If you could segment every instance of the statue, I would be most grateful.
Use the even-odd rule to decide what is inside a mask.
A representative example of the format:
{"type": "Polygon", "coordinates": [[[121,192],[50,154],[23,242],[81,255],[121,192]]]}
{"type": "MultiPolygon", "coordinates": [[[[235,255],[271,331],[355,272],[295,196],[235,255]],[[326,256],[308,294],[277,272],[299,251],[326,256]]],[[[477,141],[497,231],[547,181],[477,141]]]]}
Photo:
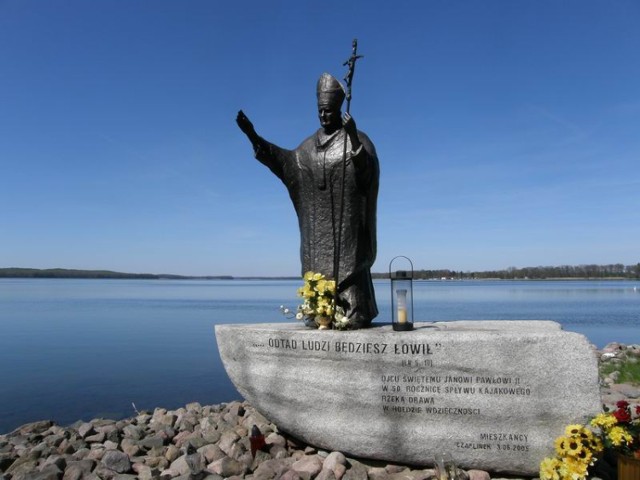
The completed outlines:
{"type": "Polygon", "coordinates": [[[286,186],[297,215],[300,232],[300,249],[302,273],[310,271],[317,272],[336,280],[337,292],[336,304],[342,307],[351,327],[360,328],[369,325],[378,313],[370,270],[376,258],[376,212],[379,178],[378,160],[374,146],[365,133],[357,130],[355,121],[348,111],[342,116],[341,107],[347,93],[341,83],[329,74],[323,73],[317,84],[317,96],[318,112],[321,128],[293,150],[281,148],[260,137],[248,117],[240,110],[235,121],[251,142],[256,159],[269,168],[286,186]]]}

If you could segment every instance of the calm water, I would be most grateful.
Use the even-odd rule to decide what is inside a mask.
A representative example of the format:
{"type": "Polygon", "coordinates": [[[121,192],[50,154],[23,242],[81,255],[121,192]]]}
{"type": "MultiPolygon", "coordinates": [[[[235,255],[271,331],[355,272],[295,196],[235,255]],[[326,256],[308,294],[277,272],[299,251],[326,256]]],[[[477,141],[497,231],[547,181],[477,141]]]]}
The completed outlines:
{"type": "MultiPolygon", "coordinates": [[[[117,418],[132,415],[132,401],[139,410],[158,407],[177,408],[194,400],[208,405],[240,398],[227,378],[218,356],[213,330],[215,323],[285,322],[278,311],[281,304],[294,308],[298,302],[295,293],[300,281],[193,281],[0,279],[0,433],[4,433],[23,423],[47,418],[65,424],[101,416],[117,418]]],[[[416,321],[472,319],[547,319],[559,321],[565,329],[582,333],[600,347],[609,342],[640,343],[640,282],[587,282],[583,281],[533,282],[415,282],[414,287],[416,321]]],[[[376,283],[381,322],[389,319],[389,283],[383,281],[376,283]]]]}

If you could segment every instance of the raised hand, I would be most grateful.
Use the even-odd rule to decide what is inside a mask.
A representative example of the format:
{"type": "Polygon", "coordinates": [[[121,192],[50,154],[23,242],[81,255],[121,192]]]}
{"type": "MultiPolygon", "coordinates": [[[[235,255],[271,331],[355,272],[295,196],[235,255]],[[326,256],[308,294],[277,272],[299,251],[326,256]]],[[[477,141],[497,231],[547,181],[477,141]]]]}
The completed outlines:
{"type": "Polygon", "coordinates": [[[254,127],[252,123],[242,110],[237,113],[236,122],[244,134],[253,142],[254,142],[257,137],[257,134],[254,127]]]}

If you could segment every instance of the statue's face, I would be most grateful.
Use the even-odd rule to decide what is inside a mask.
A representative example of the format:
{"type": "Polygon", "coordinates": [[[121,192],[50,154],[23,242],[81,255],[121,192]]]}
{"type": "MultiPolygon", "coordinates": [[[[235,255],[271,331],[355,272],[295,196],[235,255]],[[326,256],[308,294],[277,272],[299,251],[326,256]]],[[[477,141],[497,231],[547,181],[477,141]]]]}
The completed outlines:
{"type": "Polygon", "coordinates": [[[342,126],[340,111],[339,107],[334,106],[326,104],[318,104],[318,116],[322,127],[327,133],[331,133],[338,129],[342,126]]]}

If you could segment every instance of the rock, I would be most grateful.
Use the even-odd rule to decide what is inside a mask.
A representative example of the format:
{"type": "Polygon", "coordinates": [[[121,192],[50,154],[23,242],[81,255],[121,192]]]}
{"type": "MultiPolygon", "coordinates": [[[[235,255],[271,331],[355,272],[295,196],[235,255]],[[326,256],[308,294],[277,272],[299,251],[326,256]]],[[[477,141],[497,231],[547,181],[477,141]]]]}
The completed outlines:
{"type": "Polygon", "coordinates": [[[268,450],[270,455],[275,459],[281,459],[286,458],[290,455],[289,454],[288,450],[284,447],[280,445],[271,445],[268,450]]]}
{"type": "Polygon", "coordinates": [[[467,471],[467,474],[469,478],[469,480],[491,480],[491,478],[488,472],[480,470],[479,470],[472,469],[467,471]]]}
{"type": "Polygon", "coordinates": [[[137,456],[141,452],[141,448],[139,446],[135,441],[130,438],[124,438],[120,444],[120,449],[131,458],[137,456]]]}
{"type": "Polygon", "coordinates": [[[92,472],[96,465],[95,461],[87,459],[79,461],[73,461],[69,462],[64,470],[64,475],[63,480],[76,480],[81,478],[85,475],[92,472]]]}
{"type": "Polygon", "coordinates": [[[136,425],[128,425],[123,428],[122,432],[123,432],[125,438],[129,438],[139,440],[144,436],[144,429],[136,425]]]}
{"type": "Polygon", "coordinates": [[[36,469],[37,465],[37,460],[27,457],[20,457],[13,462],[5,471],[3,472],[12,476],[9,478],[16,477],[28,473],[36,469]]]}
{"type": "Polygon", "coordinates": [[[427,466],[437,449],[451,452],[461,465],[473,465],[480,469],[530,475],[538,474],[540,460],[549,451],[549,441],[568,424],[581,421],[601,411],[597,357],[584,335],[561,330],[559,323],[544,321],[459,321],[417,325],[410,334],[400,336],[387,325],[349,332],[348,339],[339,331],[325,331],[320,341],[317,332],[296,324],[216,325],[216,333],[220,354],[229,377],[250,404],[265,414],[280,428],[303,442],[302,451],[307,446],[349,452],[357,457],[427,466]],[[499,432],[516,433],[515,450],[499,450],[499,432]],[[317,408],[330,398],[330,408],[317,408]]]}
{"type": "Polygon", "coordinates": [[[119,473],[125,473],[131,471],[131,463],[129,458],[124,452],[117,450],[107,450],[103,456],[101,462],[104,466],[113,471],[119,473]]]}
{"type": "Polygon", "coordinates": [[[169,468],[171,470],[179,475],[189,474],[190,470],[189,466],[186,461],[185,455],[182,455],[172,462],[169,468]]]}
{"type": "Polygon", "coordinates": [[[103,432],[98,432],[94,434],[86,436],[85,441],[88,443],[101,443],[105,442],[106,438],[106,434],[103,432]]]}
{"type": "Polygon", "coordinates": [[[630,384],[626,384],[622,383],[624,384],[619,384],[611,385],[610,389],[614,392],[624,395],[625,397],[633,399],[640,398],[640,388],[636,386],[630,384]]]}
{"type": "Polygon", "coordinates": [[[345,473],[342,478],[345,480],[368,480],[367,467],[361,463],[350,458],[348,467],[345,473]]]}
{"type": "Polygon", "coordinates": [[[25,480],[60,480],[63,475],[62,471],[55,465],[48,465],[41,470],[37,472],[32,472],[28,473],[22,477],[25,480]]]}
{"type": "MultiPolygon", "coordinates": [[[[323,469],[315,478],[315,480],[337,480],[337,479],[333,471],[328,469],[323,469]]],[[[374,480],[372,479],[374,478],[370,477],[371,480],[374,480]]]]}
{"type": "Polygon", "coordinates": [[[338,466],[346,466],[347,460],[345,456],[340,452],[331,452],[324,460],[323,465],[323,469],[327,469],[333,471],[334,476],[338,477],[338,472],[342,469],[337,469],[338,466]]]}
{"type": "Polygon", "coordinates": [[[241,438],[233,431],[229,430],[223,433],[220,440],[218,444],[219,448],[228,455],[231,456],[230,454],[232,446],[241,438]]]}
{"type": "Polygon", "coordinates": [[[267,478],[271,479],[276,478],[280,478],[289,468],[293,462],[288,458],[278,459],[267,460],[261,463],[258,467],[254,472],[254,476],[262,478],[267,478]]]}
{"type": "Polygon", "coordinates": [[[291,469],[295,471],[299,474],[307,474],[311,477],[315,477],[322,469],[323,464],[323,460],[319,456],[315,455],[306,456],[297,461],[292,464],[291,469]]]}
{"type": "Polygon", "coordinates": [[[265,437],[265,443],[268,445],[279,445],[285,447],[286,447],[287,443],[287,441],[284,437],[280,435],[275,433],[272,433],[265,437]]]}
{"type": "Polygon", "coordinates": [[[7,453],[0,453],[0,472],[4,472],[5,471],[14,463],[15,459],[11,454],[7,453]]]}
{"type": "Polygon", "coordinates": [[[25,424],[19,427],[9,434],[11,436],[19,435],[24,436],[34,434],[39,434],[44,432],[53,426],[55,424],[49,420],[43,420],[25,424]]]}
{"type": "Polygon", "coordinates": [[[197,451],[202,454],[205,459],[207,464],[211,463],[224,457],[225,453],[216,445],[210,444],[199,448],[197,451]]]}
{"type": "Polygon", "coordinates": [[[385,468],[381,467],[373,467],[375,468],[370,468],[368,471],[368,479],[371,480],[388,480],[390,479],[390,475],[385,468]]]}
{"type": "Polygon", "coordinates": [[[104,445],[105,449],[110,450],[117,450],[118,448],[118,443],[113,441],[108,440],[106,441],[105,441],[103,445],[104,445]]]}
{"type": "Polygon", "coordinates": [[[176,460],[180,455],[180,451],[178,447],[174,445],[169,445],[164,455],[166,459],[170,462],[172,462],[176,460]]]}
{"type": "Polygon", "coordinates": [[[223,477],[229,477],[235,475],[241,475],[244,471],[244,466],[239,462],[229,457],[224,457],[220,459],[213,462],[207,466],[207,470],[213,473],[219,474],[223,477]]]}

